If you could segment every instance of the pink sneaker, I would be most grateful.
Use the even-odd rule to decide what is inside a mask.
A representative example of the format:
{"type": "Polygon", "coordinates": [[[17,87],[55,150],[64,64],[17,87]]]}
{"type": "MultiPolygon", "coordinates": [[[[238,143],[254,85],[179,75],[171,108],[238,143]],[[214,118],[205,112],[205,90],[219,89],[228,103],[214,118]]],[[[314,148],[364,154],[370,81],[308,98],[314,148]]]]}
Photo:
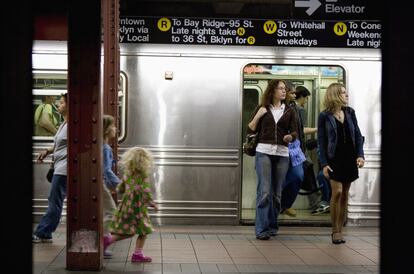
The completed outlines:
{"type": "Polygon", "coordinates": [[[104,251],[107,249],[110,244],[112,244],[111,240],[111,236],[105,235],[104,236],[104,251]]]}
{"type": "Polygon", "coordinates": [[[135,252],[132,256],[131,261],[134,263],[148,262],[152,262],[152,258],[150,257],[145,256],[142,254],[135,254],[135,252]]]}

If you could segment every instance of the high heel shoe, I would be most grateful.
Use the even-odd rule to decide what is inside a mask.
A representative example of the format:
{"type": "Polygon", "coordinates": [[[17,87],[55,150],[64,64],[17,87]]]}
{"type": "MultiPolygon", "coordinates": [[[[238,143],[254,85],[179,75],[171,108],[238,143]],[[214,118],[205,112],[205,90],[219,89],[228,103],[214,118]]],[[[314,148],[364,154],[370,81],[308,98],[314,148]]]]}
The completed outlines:
{"type": "Polygon", "coordinates": [[[341,243],[346,243],[346,241],[343,237],[342,232],[337,232],[340,233],[340,237],[341,243]]]}
{"type": "Polygon", "coordinates": [[[339,238],[334,238],[334,235],[339,233],[337,232],[333,232],[331,235],[332,243],[335,244],[341,244],[343,240],[339,238]]]}

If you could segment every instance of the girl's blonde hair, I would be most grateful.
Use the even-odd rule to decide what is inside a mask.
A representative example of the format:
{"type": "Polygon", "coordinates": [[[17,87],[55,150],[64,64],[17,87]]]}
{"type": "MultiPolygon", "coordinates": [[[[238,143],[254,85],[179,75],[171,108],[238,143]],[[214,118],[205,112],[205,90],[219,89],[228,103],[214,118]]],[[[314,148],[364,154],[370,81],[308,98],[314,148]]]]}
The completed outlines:
{"type": "Polygon", "coordinates": [[[133,147],[129,149],[122,155],[119,163],[125,174],[130,175],[147,175],[150,168],[153,164],[153,158],[151,152],[141,147],[133,147]]]}
{"type": "Polygon", "coordinates": [[[342,88],[345,88],[345,86],[339,83],[333,83],[328,86],[328,87],[324,97],[324,102],[325,110],[329,112],[334,112],[335,110],[344,106],[346,106],[346,101],[344,101],[341,95],[342,91],[342,88]]]}
{"type": "Polygon", "coordinates": [[[113,116],[105,114],[103,117],[103,138],[105,139],[109,136],[110,132],[109,127],[110,129],[110,126],[115,124],[115,121],[113,116]]]}

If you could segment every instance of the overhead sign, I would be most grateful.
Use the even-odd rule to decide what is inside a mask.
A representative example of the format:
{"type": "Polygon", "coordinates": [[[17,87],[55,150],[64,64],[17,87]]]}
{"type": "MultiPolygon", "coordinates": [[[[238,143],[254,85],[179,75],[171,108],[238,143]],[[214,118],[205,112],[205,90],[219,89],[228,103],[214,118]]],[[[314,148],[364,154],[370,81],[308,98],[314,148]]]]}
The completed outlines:
{"type": "Polygon", "coordinates": [[[119,38],[121,43],[152,43],[175,44],[219,45],[270,46],[305,47],[332,47],[377,48],[381,47],[381,23],[374,21],[330,21],[308,20],[285,20],[235,19],[200,18],[158,17],[121,17],[120,22],[120,31],[119,38]]]}
{"type": "Polygon", "coordinates": [[[379,1],[367,0],[294,0],[294,5],[293,18],[308,19],[333,20],[379,20],[381,16],[381,5],[379,1]]]}

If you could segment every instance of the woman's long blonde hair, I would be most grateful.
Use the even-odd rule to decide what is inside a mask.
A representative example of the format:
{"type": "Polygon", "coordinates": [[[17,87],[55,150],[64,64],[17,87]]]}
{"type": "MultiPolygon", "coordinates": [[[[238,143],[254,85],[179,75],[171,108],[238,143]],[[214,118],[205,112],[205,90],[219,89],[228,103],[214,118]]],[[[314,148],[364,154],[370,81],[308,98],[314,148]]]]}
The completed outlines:
{"type": "Polygon", "coordinates": [[[342,88],[345,88],[345,86],[339,83],[333,83],[328,86],[328,87],[324,97],[324,101],[323,105],[324,105],[326,111],[331,112],[333,112],[339,108],[346,106],[347,102],[344,101],[341,96],[342,90],[342,88]]]}
{"type": "Polygon", "coordinates": [[[122,155],[119,163],[125,174],[131,176],[142,175],[147,176],[150,169],[153,164],[153,158],[151,152],[141,147],[133,147],[129,149],[122,155]]]}

